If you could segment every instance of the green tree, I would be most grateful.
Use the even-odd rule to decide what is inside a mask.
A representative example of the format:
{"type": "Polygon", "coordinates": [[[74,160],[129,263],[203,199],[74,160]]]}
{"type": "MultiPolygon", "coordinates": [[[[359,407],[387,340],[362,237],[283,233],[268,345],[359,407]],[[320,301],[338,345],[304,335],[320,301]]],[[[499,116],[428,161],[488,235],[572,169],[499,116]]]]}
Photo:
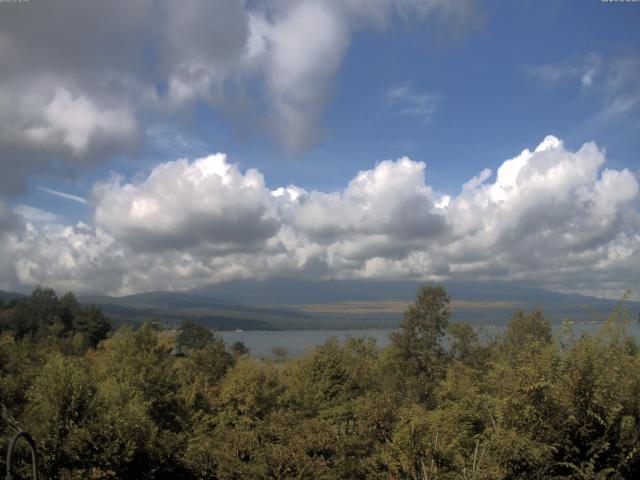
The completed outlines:
{"type": "Polygon", "coordinates": [[[230,348],[236,357],[239,357],[243,356],[248,355],[250,351],[248,347],[247,348],[243,341],[238,340],[238,341],[233,342],[230,348]]]}
{"type": "MultiPolygon", "coordinates": [[[[85,344],[94,347],[111,332],[111,321],[95,306],[83,307],[78,303],[74,295],[70,292],[59,298],[53,290],[37,287],[30,297],[18,299],[13,308],[2,310],[0,314],[0,330],[10,331],[17,340],[30,339],[39,341],[48,337],[67,338],[77,337],[71,346],[85,344]]],[[[74,348],[80,352],[85,349],[74,348]]]]}
{"type": "Polygon", "coordinates": [[[72,323],[74,332],[83,335],[88,341],[93,348],[101,341],[106,339],[112,328],[110,319],[98,308],[91,304],[90,306],[77,310],[72,323]]]}
{"type": "Polygon", "coordinates": [[[213,333],[208,329],[192,321],[184,320],[181,325],[176,340],[178,345],[183,348],[196,349],[201,349],[213,340],[213,333]]]}
{"type": "Polygon", "coordinates": [[[64,356],[60,354],[53,354],[47,361],[28,392],[29,406],[24,417],[28,429],[37,440],[39,450],[41,454],[41,467],[46,478],[56,478],[62,468],[71,468],[83,463],[84,448],[76,448],[86,443],[81,439],[86,435],[86,426],[94,419],[90,410],[92,400],[95,394],[95,386],[87,366],[81,360],[64,356]]]}
{"type": "Polygon", "coordinates": [[[432,395],[436,380],[444,377],[446,369],[446,355],[441,343],[446,331],[450,314],[450,298],[442,286],[433,286],[429,285],[421,288],[414,303],[406,309],[399,331],[390,334],[392,348],[397,362],[404,372],[408,381],[406,386],[422,401],[428,401],[432,399],[432,395]]]}
{"type": "Polygon", "coordinates": [[[195,421],[200,421],[196,418],[201,412],[210,413],[218,391],[220,382],[235,363],[235,357],[227,351],[225,343],[221,338],[214,336],[210,342],[200,349],[191,351],[187,357],[176,362],[175,371],[181,385],[181,389],[184,400],[191,410],[190,414],[195,421]]]}
{"type": "Polygon", "coordinates": [[[273,348],[272,349],[272,353],[275,358],[276,362],[282,362],[286,360],[288,356],[288,351],[286,347],[281,346],[277,346],[273,348]]]}
{"type": "Polygon", "coordinates": [[[228,373],[221,384],[221,391],[218,400],[219,415],[222,422],[228,425],[253,425],[258,421],[262,420],[280,404],[284,391],[284,387],[276,370],[272,365],[260,363],[250,358],[246,358],[239,361],[228,373]]]}
{"type": "Polygon", "coordinates": [[[58,298],[53,290],[37,287],[33,292],[31,296],[20,300],[16,305],[9,323],[9,327],[14,333],[16,339],[29,338],[39,339],[53,333],[59,336],[65,333],[71,329],[71,313],[60,308],[58,298]]]}
{"type": "Polygon", "coordinates": [[[519,309],[514,315],[507,326],[503,339],[506,348],[513,350],[517,350],[529,343],[536,343],[540,345],[547,345],[551,342],[552,338],[551,326],[548,320],[545,319],[541,311],[536,311],[528,315],[519,309]]]}

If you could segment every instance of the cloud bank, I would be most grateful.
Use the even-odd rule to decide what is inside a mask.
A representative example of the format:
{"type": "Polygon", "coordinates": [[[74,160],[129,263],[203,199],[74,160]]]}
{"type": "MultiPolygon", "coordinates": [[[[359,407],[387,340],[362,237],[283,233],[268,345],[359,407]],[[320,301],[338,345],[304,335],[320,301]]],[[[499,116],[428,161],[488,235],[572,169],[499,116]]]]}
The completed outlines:
{"type": "Polygon", "coordinates": [[[62,225],[54,221],[36,221],[22,210],[0,209],[0,232],[4,266],[0,284],[5,289],[40,283],[80,291],[127,293],[157,289],[188,289],[230,279],[282,277],[358,279],[369,278],[441,280],[491,279],[522,281],[553,288],[616,296],[640,282],[640,185],[632,171],[606,169],[606,151],[589,142],[576,151],[568,150],[557,137],[548,136],[533,150],[526,150],[502,163],[495,175],[487,168],[465,183],[457,194],[445,195],[434,191],[428,184],[427,164],[407,158],[381,161],[371,169],[359,172],[343,189],[331,192],[308,191],[296,186],[269,187],[258,170],[242,170],[221,153],[193,160],[182,159],[157,165],[148,176],[131,181],[116,177],[94,185],[92,203],[95,209],[94,224],[62,225]]]}

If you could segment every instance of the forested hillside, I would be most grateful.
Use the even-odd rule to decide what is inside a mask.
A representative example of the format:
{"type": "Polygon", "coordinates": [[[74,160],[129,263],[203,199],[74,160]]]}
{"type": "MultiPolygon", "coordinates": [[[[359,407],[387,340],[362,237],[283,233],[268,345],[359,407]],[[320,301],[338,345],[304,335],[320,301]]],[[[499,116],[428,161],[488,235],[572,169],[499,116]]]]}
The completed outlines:
{"type": "Polygon", "coordinates": [[[0,461],[4,461],[8,439],[21,428],[30,432],[38,443],[43,479],[390,479],[637,478],[640,473],[640,352],[636,340],[626,332],[627,314],[619,307],[595,334],[576,337],[568,323],[555,338],[542,312],[516,312],[504,333],[488,343],[480,343],[470,325],[449,322],[450,300],[443,288],[428,286],[420,290],[386,349],[362,337],[342,343],[332,340],[296,359],[287,359],[283,351],[272,359],[253,359],[238,346],[232,348],[202,327],[187,322],[178,332],[163,331],[150,322],[136,331],[127,326],[111,332],[104,316],[95,308],[78,306],[71,294],[58,298],[51,290],[37,290],[32,297],[4,304],[0,316],[0,461]]]}

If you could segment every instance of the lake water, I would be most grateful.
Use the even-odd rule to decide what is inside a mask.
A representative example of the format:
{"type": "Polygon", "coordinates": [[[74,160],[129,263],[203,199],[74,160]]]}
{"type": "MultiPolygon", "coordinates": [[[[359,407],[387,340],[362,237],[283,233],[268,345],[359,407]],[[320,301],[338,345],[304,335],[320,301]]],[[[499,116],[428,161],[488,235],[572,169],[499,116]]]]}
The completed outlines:
{"type": "MultiPolygon", "coordinates": [[[[271,331],[246,331],[242,332],[230,331],[221,331],[217,333],[229,344],[241,340],[250,350],[250,356],[257,357],[273,356],[273,349],[277,347],[284,347],[288,352],[289,356],[297,356],[323,343],[329,338],[334,337],[341,341],[345,340],[351,337],[367,337],[374,338],[379,347],[383,347],[389,344],[389,334],[393,329],[359,329],[355,330],[293,330],[271,331]]],[[[598,322],[573,323],[573,329],[577,339],[583,333],[596,331],[603,325],[598,322]]],[[[476,328],[480,338],[489,338],[504,330],[504,326],[493,326],[489,325],[476,328]]],[[[640,341],[640,325],[634,323],[630,325],[629,330],[640,341]]],[[[554,325],[555,332],[560,326],[554,325]]]]}
{"type": "Polygon", "coordinates": [[[377,345],[384,348],[389,342],[389,336],[390,329],[370,330],[361,330],[293,330],[271,331],[246,331],[242,332],[228,331],[216,332],[229,344],[241,340],[250,350],[250,355],[254,357],[272,356],[272,350],[277,347],[283,347],[287,349],[289,356],[298,356],[306,351],[324,343],[328,339],[335,336],[340,342],[352,337],[360,337],[364,336],[376,339],[377,345]]]}

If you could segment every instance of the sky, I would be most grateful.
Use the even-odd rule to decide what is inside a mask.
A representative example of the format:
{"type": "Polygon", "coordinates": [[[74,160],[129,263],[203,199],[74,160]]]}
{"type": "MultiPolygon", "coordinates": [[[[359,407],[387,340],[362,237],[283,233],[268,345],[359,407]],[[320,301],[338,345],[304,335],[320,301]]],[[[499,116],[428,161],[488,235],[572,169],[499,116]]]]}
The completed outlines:
{"type": "Polygon", "coordinates": [[[26,291],[38,284],[79,293],[127,294],[153,290],[188,290],[227,280],[277,278],[511,282],[618,299],[630,288],[634,299],[640,294],[640,2],[583,1],[381,0],[239,0],[131,1],[31,0],[0,3],[0,289],[26,291]]]}

